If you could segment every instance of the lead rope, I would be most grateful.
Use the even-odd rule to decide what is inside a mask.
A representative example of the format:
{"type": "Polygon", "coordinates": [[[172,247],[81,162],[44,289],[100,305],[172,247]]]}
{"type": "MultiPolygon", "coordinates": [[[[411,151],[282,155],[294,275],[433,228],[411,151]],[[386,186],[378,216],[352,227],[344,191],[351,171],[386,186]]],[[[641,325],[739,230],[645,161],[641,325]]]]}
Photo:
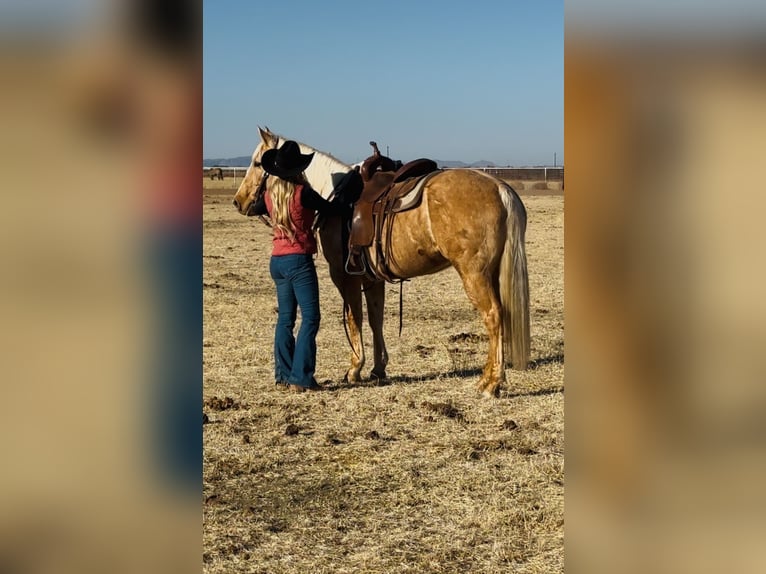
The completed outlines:
{"type": "Polygon", "coordinates": [[[361,360],[359,355],[354,347],[353,343],[351,340],[346,319],[345,308],[346,304],[345,297],[343,301],[342,314],[343,326],[347,341],[349,345],[352,349],[352,351],[357,359],[357,360],[361,360]]]}
{"type": "Polygon", "coordinates": [[[401,337],[402,330],[403,326],[403,287],[404,279],[399,282],[400,287],[399,300],[399,329],[398,336],[401,337]]]}

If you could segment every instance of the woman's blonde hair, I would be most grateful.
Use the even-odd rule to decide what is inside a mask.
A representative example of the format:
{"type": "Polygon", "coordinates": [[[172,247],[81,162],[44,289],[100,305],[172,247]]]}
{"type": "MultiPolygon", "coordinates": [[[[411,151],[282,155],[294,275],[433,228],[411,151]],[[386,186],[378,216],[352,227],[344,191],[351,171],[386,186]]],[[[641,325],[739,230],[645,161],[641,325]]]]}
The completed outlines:
{"type": "Polygon", "coordinates": [[[303,181],[299,175],[294,181],[289,181],[275,176],[269,187],[273,207],[271,217],[273,228],[280,230],[293,241],[295,231],[294,224],[290,216],[290,205],[294,196],[297,184],[303,181]]]}

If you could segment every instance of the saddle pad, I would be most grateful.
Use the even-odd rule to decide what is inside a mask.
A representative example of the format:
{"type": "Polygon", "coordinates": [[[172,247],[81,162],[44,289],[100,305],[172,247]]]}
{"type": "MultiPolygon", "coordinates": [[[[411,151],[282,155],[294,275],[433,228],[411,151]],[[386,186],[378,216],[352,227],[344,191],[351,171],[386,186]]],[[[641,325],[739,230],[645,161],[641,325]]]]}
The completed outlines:
{"type": "MultiPolygon", "coordinates": [[[[417,206],[420,200],[424,186],[432,177],[440,173],[443,170],[438,170],[421,177],[412,190],[407,193],[403,196],[397,199],[393,206],[392,211],[396,213],[411,209],[417,206]]],[[[406,185],[406,181],[401,183],[406,185]]]]}

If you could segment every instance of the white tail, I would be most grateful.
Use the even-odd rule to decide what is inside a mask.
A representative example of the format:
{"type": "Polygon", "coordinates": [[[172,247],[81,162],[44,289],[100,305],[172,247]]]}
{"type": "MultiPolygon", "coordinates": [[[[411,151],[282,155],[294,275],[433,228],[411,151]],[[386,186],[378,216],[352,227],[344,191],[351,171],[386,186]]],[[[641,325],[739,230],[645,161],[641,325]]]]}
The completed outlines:
{"type": "Polygon", "coordinates": [[[524,371],[528,366],[530,354],[529,289],[526,252],[525,247],[526,211],[520,199],[508,185],[501,185],[499,191],[507,210],[506,229],[506,241],[500,264],[499,288],[502,310],[503,338],[503,347],[506,362],[510,361],[512,368],[524,371]]]}

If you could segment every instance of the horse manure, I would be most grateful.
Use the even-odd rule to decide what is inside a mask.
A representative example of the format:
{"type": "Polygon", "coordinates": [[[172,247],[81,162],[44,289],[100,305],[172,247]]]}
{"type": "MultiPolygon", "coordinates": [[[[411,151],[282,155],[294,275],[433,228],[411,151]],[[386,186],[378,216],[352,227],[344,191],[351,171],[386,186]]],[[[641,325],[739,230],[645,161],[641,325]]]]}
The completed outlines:
{"type": "Polygon", "coordinates": [[[300,429],[297,425],[293,424],[288,424],[285,429],[284,434],[287,436],[293,436],[298,434],[300,430],[300,429]]]}
{"type": "Polygon", "coordinates": [[[226,397],[222,399],[216,396],[213,396],[205,401],[203,404],[213,410],[221,411],[228,410],[240,410],[244,406],[239,402],[230,397],[226,397]]]}
{"type": "Polygon", "coordinates": [[[460,422],[465,422],[465,417],[455,406],[450,403],[432,403],[427,401],[421,402],[421,408],[456,420],[460,422]]]}
{"type": "Polygon", "coordinates": [[[415,352],[422,358],[426,358],[430,356],[436,348],[420,345],[416,345],[415,352]]]}
{"type": "Polygon", "coordinates": [[[330,434],[326,436],[326,441],[330,444],[336,445],[343,444],[343,441],[334,435],[330,434]]]}
{"type": "Polygon", "coordinates": [[[279,533],[285,531],[288,527],[286,523],[276,520],[278,521],[273,521],[266,525],[266,530],[272,533],[279,533]]]}
{"type": "Polygon", "coordinates": [[[450,342],[455,343],[459,342],[474,343],[478,344],[484,341],[488,340],[488,337],[473,333],[458,333],[460,334],[451,335],[448,339],[450,342]]]}
{"type": "Polygon", "coordinates": [[[482,458],[482,454],[480,451],[474,450],[470,450],[468,454],[467,455],[467,459],[470,460],[478,460],[482,458]]]}
{"type": "Polygon", "coordinates": [[[364,436],[368,439],[373,440],[380,440],[381,438],[380,434],[375,430],[372,430],[367,432],[364,436]]]}

